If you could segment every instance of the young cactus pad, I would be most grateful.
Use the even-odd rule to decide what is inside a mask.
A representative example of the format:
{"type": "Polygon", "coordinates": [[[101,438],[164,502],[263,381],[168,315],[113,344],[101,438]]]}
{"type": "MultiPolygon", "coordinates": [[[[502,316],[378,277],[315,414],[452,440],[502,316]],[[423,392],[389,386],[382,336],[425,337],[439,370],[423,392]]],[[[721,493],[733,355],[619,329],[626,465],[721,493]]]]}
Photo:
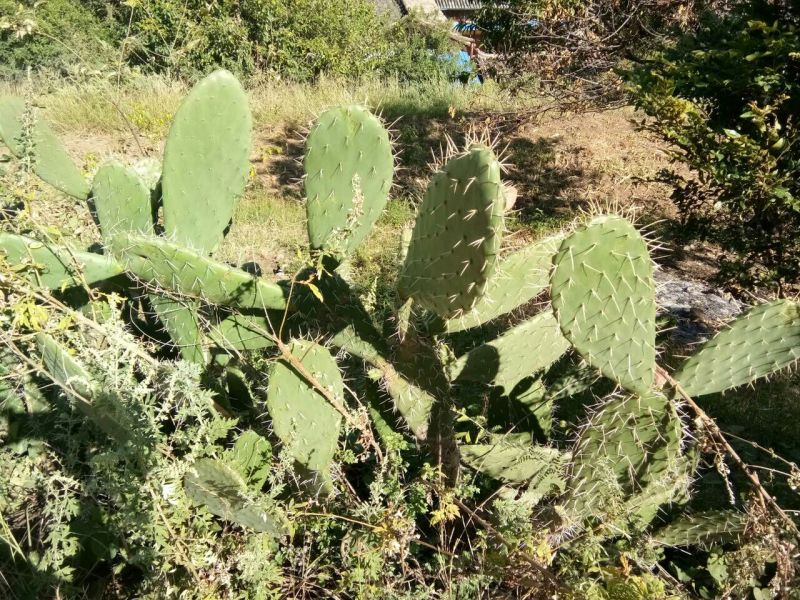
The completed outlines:
{"type": "Polygon", "coordinates": [[[392,145],[388,133],[379,120],[362,106],[345,106],[326,110],[316,121],[307,138],[304,158],[306,203],[310,245],[313,250],[327,250],[338,253],[349,253],[361,243],[380,216],[386,204],[392,183],[394,164],[392,145]]]}
{"type": "Polygon", "coordinates": [[[110,246],[128,271],[146,283],[182,295],[205,300],[210,303],[246,308],[282,309],[286,307],[283,289],[276,284],[253,276],[243,271],[212,260],[201,255],[161,239],[144,236],[121,233],[112,238],[110,246]]]}
{"type": "Polygon", "coordinates": [[[604,215],[597,217],[564,240],[554,260],[555,267],[551,279],[552,304],[563,333],[587,362],[627,389],[639,393],[646,393],[653,383],[655,364],[655,320],[656,310],[652,263],[644,239],[628,221],[620,217],[604,215]]]}
{"type": "Polygon", "coordinates": [[[208,76],[195,86],[183,102],[174,119],[165,147],[162,178],[163,210],[165,232],[172,240],[207,254],[212,253],[221,241],[244,189],[248,174],[251,137],[251,118],[246,95],[237,79],[228,71],[220,70],[208,76]]]}
{"type": "Polygon", "coordinates": [[[399,283],[400,295],[406,298],[411,297],[422,306],[443,318],[448,319],[470,311],[483,293],[494,269],[503,231],[504,198],[500,164],[489,147],[476,143],[461,155],[451,160],[432,177],[418,214],[399,283]]]}
{"type": "Polygon", "coordinates": [[[456,332],[475,327],[514,310],[542,293],[549,285],[553,258],[563,239],[563,235],[554,235],[528,245],[512,253],[498,261],[494,274],[489,281],[484,294],[469,312],[446,321],[444,329],[448,332],[456,332]]]}
{"type": "MultiPolygon", "coordinates": [[[[307,379],[285,360],[276,362],[270,374],[267,397],[267,407],[273,423],[274,432],[294,459],[310,470],[325,474],[333,458],[337,446],[342,416],[307,379]]],[[[296,340],[290,344],[290,352],[313,378],[339,401],[344,401],[344,384],[336,361],[326,348],[310,341],[296,340]]]]}
{"type": "Polygon", "coordinates": [[[89,186],[78,168],[74,163],[61,143],[47,124],[31,114],[32,122],[30,128],[30,148],[26,148],[26,104],[21,98],[6,96],[0,98],[0,139],[14,156],[22,158],[28,151],[32,151],[32,169],[40,178],[57,189],[79,200],[85,200],[89,194],[89,186]]]}
{"type": "Polygon", "coordinates": [[[460,358],[455,365],[456,381],[479,382],[503,387],[508,394],[524,378],[549,367],[569,349],[569,343],[563,336],[551,311],[545,311],[509,330],[496,339],[476,348],[460,358]]]}
{"type": "Polygon", "coordinates": [[[150,191],[136,174],[119,163],[110,163],[101,167],[95,176],[92,186],[92,196],[96,215],[103,235],[110,236],[119,231],[126,231],[153,234],[152,209],[150,191]]]}
{"type": "Polygon", "coordinates": [[[0,257],[13,266],[29,264],[33,267],[30,276],[31,283],[55,290],[85,284],[90,285],[123,274],[123,267],[110,257],[88,252],[73,251],[66,248],[48,245],[37,240],[13,234],[0,233],[0,257]]]}
{"type": "Polygon", "coordinates": [[[795,364],[800,358],[800,304],[790,300],[778,300],[757,306],[732,322],[702,347],[700,351],[689,358],[675,377],[689,396],[697,396],[719,392],[738,386],[750,383],[760,378],[795,364]]]}

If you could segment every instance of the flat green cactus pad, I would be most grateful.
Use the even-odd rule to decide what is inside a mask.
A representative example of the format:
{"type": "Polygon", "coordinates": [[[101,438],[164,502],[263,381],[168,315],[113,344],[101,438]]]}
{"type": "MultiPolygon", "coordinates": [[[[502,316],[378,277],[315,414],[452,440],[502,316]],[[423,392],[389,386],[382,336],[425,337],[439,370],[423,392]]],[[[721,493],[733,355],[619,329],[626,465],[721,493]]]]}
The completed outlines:
{"type": "Polygon", "coordinates": [[[204,337],[198,318],[200,311],[200,303],[194,300],[186,301],[181,301],[165,296],[150,294],[148,299],[161,325],[170,338],[173,347],[177,349],[183,360],[201,365],[207,365],[208,358],[204,345],[204,337]]]}
{"type": "Polygon", "coordinates": [[[488,444],[462,445],[460,448],[462,460],[470,467],[495,479],[512,483],[530,482],[538,486],[545,484],[553,490],[563,490],[565,486],[565,470],[568,460],[568,455],[557,449],[545,446],[506,442],[500,440],[496,443],[488,444]]]}
{"type": "MultiPolygon", "coordinates": [[[[35,117],[30,130],[33,160],[32,169],[43,180],[54,187],[77,199],[84,200],[89,196],[89,186],[79,169],[74,163],[61,143],[47,124],[47,123],[35,117]]],[[[4,96],[0,98],[0,139],[14,156],[21,157],[26,153],[24,141],[26,103],[21,98],[4,96]]]]}
{"type": "Polygon", "coordinates": [[[503,387],[508,394],[523,379],[550,366],[570,348],[570,344],[562,334],[551,311],[545,311],[510,329],[498,338],[478,347],[457,360],[454,370],[456,382],[477,382],[503,387]]]}
{"type": "MultiPolygon", "coordinates": [[[[294,459],[308,469],[325,474],[334,456],[338,441],[341,424],[341,416],[317,390],[285,360],[276,362],[270,374],[267,397],[267,408],[272,419],[274,432],[294,459]]],[[[344,387],[342,377],[335,359],[326,348],[310,341],[294,340],[290,347],[291,353],[316,380],[337,399],[344,402],[344,387]]]]}
{"type": "Polygon", "coordinates": [[[110,247],[128,272],[147,283],[178,294],[205,300],[210,303],[238,307],[244,309],[254,308],[281,309],[286,307],[283,289],[277,284],[255,277],[241,270],[223,264],[161,239],[133,234],[120,233],[111,238],[110,247]]]}
{"type": "Polygon", "coordinates": [[[95,401],[95,385],[89,374],[71,355],[68,350],[49,335],[40,331],[36,336],[36,343],[45,371],[53,381],[59,385],[74,402],[75,407],[101,430],[120,444],[126,444],[131,438],[128,427],[115,412],[115,407],[109,402],[98,405],[95,401]]]}
{"type": "Polygon", "coordinates": [[[395,408],[403,418],[414,436],[421,441],[427,440],[433,409],[436,399],[429,393],[399,373],[388,363],[381,369],[383,386],[392,399],[395,408]]]}
{"type": "Polygon", "coordinates": [[[628,390],[643,394],[652,386],[655,367],[655,318],[656,310],[652,263],[644,239],[628,221],[618,216],[603,215],[595,218],[563,241],[554,261],[555,267],[551,280],[552,304],[563,333],[587,362],[628,390]]]}
{"type": "Polygon", "coordinates": [[[92,195],[96,215],[104,236],[110,236],[119,231],[127,231],[148,234],[153,234],[152,209],[150,191],[139,177],[120,163],[110,163],[101,167],[95,176],[92,186],[92,195]]]}
{"type": "Polygon", "coordinates": [[[490,148],[476,143],[465,153],[451,160],[432,177],[418,214],[399,283],[400,296],[410,298],[445,320],[470,312],[484,292],[494,270],[503,232],[504,199],[500,165],[490,148]]]}
{"type": "Polygon", "coordinates": [[[272,326],[267,317],[260,315],[231,314],[218,322],[209,332],[209,337],[221,348],[225,350],[248,351],[254,351],[275,346],[273,339],[264,333],[272,331],[272,326]]]}
{"type": "Polygon", "coordinates": [[[242,433],[237,439],[229,453],[230,461],[245,478],[252,489],[260,490],[266,482],[271,465],[272,455],[271,445],[267,439],[251,429],[242,433]]]}
{"type": "Polygon", "coordinates": [[[227,71],[219,70],[206,77],[195,86],[183,102],[174,119],[165,147],[162,179],[163,211],[165,232],[171,240],[207,254],[212,253],[221,241],[244,189],[248,177],[251,134],[251,119],[246,94],[237,79],[227,71]]]}
{"type": "Polygon", "coordinates": [[[554,235],[535,242],[520,249],[499,260],[493,274],[488,283],[484,294],[470,311],[458,317],[447,320],[444,327],[447,332],[456,332],[475,327],[510,312],[526,303],[546,290],[550,284],[550,276],[553,258],[563,239],[563,235],[554,235]]]}
{"type": "Polygon", "coordinates": [[[654,391],[644,395],[628,395],[611,398],[594,413],[582,430],[574,448],[567,506],[570,513],[583,518],[595,517],[609,521],[624,517],[625,500],[641,492],[650,483],[660,478],[667,472],[679,470],[683,432],[681,423],[671,402],[662,394],[654,391]]]}
{"type": "Polygon", "coordinates": [[[652,538],[656,543],[667,546],[678,547],[698,546],[705,548],[709,548],[714,545],[737,542],[746,527],[748,518],[746,513],[732,510],[720,510],[703,512],[679,517],[654,533],[652,538]]]}
{"type": "Polygon", "coordinates": [[[307,139],[304,160],[309,241],[313,250],[323,249],[339,254],[348,254],[362,242],[380,216],[386,204],[392,183],[394,164],[392,145],[388,133],[379,120],[364,107],[354,105],[333,108],[322,113],[313,126],[307,139]]]}
{"type": "Polygon", "coordinates": [[[285,526],[263,506],[248,501],[247,486],[243,477],[229,465],[219,460],[209,459],[200,459],[187,470],[183,480],[185,493],[193,502],[205,506],[212,514],[256,531],[270,534],[277,537],[286,532],[285,526]]]}
{"type": "Polygon", "coordinates": [[[790,300],[775,300],[755,307],[730,323],[702,347],[700,351],[689,358],[677,374],[675,378],[689,395],[696,396],[720,392],[749,383],[795,364],[800,358],[800,304],[790,300]]]}
{"type": "Polygon", "coordinates": [[[27,237],[0,232],[0,256],[13,266],[31,265],[30,279],[32,283],[54,290],[85,284],[92,285],[119,275],[123,273],[123,267],[110,257],[89,252],[73,251],[66,248],[50,245],[27,237]]]}

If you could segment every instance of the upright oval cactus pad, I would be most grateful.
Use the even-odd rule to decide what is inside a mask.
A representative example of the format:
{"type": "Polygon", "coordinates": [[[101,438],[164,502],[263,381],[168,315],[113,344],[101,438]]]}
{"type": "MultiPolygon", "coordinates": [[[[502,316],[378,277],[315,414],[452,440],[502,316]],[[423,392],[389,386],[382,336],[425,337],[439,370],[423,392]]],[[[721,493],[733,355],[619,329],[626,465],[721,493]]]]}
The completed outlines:
{"type": "Polygon", "coordinates": [[[362,106],[346,106],[328,109],[317,119],[307,139],[304,160],[309,241],[312,249],[344,254],[351,252],[362,242],[380,216],[386,204],[392,183],[394,164],[392,145],[388,133],[379,120],[362,106]]]}
{"type": "Polygon", "coordinates": [[[174,119],[165,147],[162,178],[164,229],[171,239],[205,253],[211,253],[221,241],[245,186],[248,174],[251,133],[251,119],[246,95],[240,84],[230,72],[219,70],[208,76],[195,86],[183,102],[174,119]]]}
{"type": "Polygon", "coordinates": [[[499,260],[494,273],[489,281],[484,294],[469,312],[458,317],[450,319],[445,323],[445,331],[456,332],[478,326],[514,310],[542,293],[549,285],[553,259],[563,239],[563,235],[555,235],[537,241],[518,250],[499,260]]]}
{"type": "Polygon", "coordinates": [[[182,295],[202,299],[212,303],[247,308],[284,309],[286,305],[283,288],[276,284],[253,276],[239,269],[223,264],[161,239],[133,234],[120,233],[111,238],[110,247],[125,265],[125,269],[145,282],[182,295]]]}
{"type": "Polygon", "coordinates": [[[752,382],[796,363],[800,358],[800,303],[788,300],[779,300],[757,306],[732,322],[702,347],[700,351],[689,358],[675,377],[690,396],[698,396],[719,392],[752,382]]]}
{"type": "MultiPolygon", "coordinates": [[[[75,198],[83,200],[89,196],[89,186],[85,179],[47,123],[33,116],[30,131],[30,140],[33,159],[32,169],[45,182],[75,198]]],[[[14,156],[19,157],[25,155],[25,120],[26,106],[21,98],[6,96],[0,98],[0,139],[14,156]]]]}
{"type": "Polygon", "coordinates": [[[29,279],[34,283],[53,290],[85,284],[92,285],[124,273],[122,266],[110,257],[90,252],[73,251],[63,247],[49,245],[34,239],[7,233],[0,233],[0,258],[4,258],[10,265],[17,266],[28,264],[32,267],[29,279]]]}
{"type": "MultiPolygon", "coordinates": [[[[270,374],[267,397],[267,407],[273,422],[274,433],[283,443],[295,460],[309,469],[324,474],[332,460],[337,446],[341,423],[341,414],[329,404],[328,400],[285,360],[276,362],[270,374]]],[[[344,384],[336,361],[326,348],[310,341],[294,340],[290,347],[291,353],[316,380],[322,386],[337,398],[344,401],[344,384]]]]}
{"type": "Polygon", "coordinates": [[[482,295],[494,270],[503,230],[504,199],[500,165],[490,148],[481,144],[475,144],[465,153],[450,161],[434,175],[429,185],[418,214],[399,283],[401,296],[414,298],[419,304],[443,318],[448,319],[470,311],[482,295]]]}
{"type": "Polygon", "coordinates": [[[596,218],[564,240],[554,260],[555,268],[551,278],[552,304],[563,333],[586,361],[627,389],[644,394],[652,386],[655,367],[655,320],[656,310],[652,263],[644,239],[628,221],[620,217],[603,215],[596,218]]]}
{"type": "Polygon", "coordinates": [[[152,208],[150,191],[136,174],[119,163],[110,163],[101,167],[95,176],[92,186],[92,195],[95,210],[103,236],[109,236],[120,231],[128,231],[149,234],[153,234],[152,208]]]}

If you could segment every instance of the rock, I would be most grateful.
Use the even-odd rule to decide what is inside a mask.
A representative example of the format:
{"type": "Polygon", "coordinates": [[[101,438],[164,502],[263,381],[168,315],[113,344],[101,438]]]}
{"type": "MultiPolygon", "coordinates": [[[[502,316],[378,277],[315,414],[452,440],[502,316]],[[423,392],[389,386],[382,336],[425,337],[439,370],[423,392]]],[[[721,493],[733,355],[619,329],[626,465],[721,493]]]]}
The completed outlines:
{"type": "Polygon", "coordinates": [[[660,315],[670,315],[676,322],[676,327],[672,333],[672,342],[681,345],[687,345],[701,342],[709,337],[725,322],[737,316],[747,308],[745,304],[703,282],[687,278],[678,271],[663,268],[655,272],[656,296],[660,315]]]}

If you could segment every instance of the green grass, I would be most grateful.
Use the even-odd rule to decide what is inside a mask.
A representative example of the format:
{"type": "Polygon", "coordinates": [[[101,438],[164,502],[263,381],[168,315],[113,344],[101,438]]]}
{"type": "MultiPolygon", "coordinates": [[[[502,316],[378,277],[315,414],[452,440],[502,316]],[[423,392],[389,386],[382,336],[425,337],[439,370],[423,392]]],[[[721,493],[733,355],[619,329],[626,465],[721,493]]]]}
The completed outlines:
{"type": "MultiPolygon", "coordinates": [[[[450,114],[469,112],[507,112],[536,103],[536,99],[526,94],[511,94],[492,84],[480,86],[465,86],[444,81],[432,81],[409,85],[393,80],[364,80],[356,83],[324,78],[313,84],[274,82],[262,84],[248,90],[256,126],[303,127],[327,106],[348,103],[366,103],[392,120],[402,116],[444,117],[450,114]]],[[[160,136],[166,133],[171,118],[189,89],[185,84],[156,76],[138,76],[117,87],[115,82],[99,79],[88,82],[34,82],[33,95],[37,103],[45,107],[47,118],[61,131],[102,132],[130,132],[131,128],[144,135],[160,136]]],[[[0,93],[25,93],[24,88],[0,82],[0,93]]]]}

